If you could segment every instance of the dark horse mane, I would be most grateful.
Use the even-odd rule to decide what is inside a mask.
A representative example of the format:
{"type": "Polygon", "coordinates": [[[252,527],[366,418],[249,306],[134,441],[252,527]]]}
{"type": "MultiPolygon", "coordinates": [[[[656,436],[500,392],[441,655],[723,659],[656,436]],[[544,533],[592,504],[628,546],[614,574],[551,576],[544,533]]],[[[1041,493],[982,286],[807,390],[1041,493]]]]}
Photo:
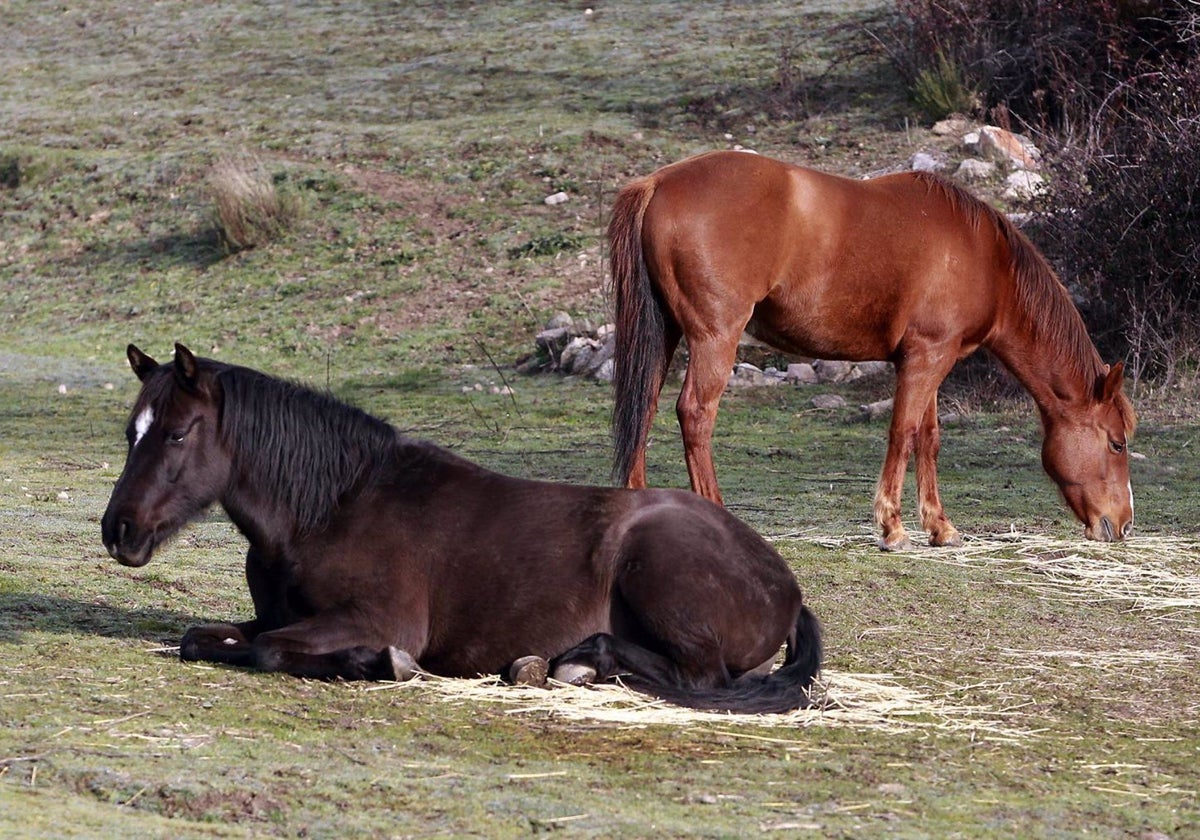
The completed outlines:
{"type": "Polygon", "coordinates": [[[345,494],[365,481],[396,452],[399,433],[387,423],[327,394],[245,368],[229,366],[220,368],[217,377],[222,389],[221,436],[235,454],[235,468],[254,477],[254,483],[271,488],[295,518],[299,533],[313,532],[327,524],[345,494]]]}
{"type": "Polygon", "coordinates": [[[1019,309],[1034,343],[1040,348],[1062,347],[1062,359],[1054,360],[1069,365],[1071,371],[1088,380],[1093,380],[1103,373],[1099,356],[1065,287],[1051,265],[1026,236],[1002,213],[949,180],[932,173],[920,172],[914,175],[929,188],[941,194],[951,205],[976,231],[983,224],[990,224],[1006,244],[1011,260],[1019,309]]]}

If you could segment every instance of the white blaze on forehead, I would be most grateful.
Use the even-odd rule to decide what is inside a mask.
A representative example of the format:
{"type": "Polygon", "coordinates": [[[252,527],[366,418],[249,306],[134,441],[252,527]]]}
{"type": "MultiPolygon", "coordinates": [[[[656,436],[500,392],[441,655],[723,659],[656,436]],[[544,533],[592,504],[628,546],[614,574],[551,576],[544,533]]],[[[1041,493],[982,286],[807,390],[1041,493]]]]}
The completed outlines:
{"type": "Polygon", "coordinates": [[[137,417],[134,425],[135,435],[134,446],[137,445],[149,430],[154,421],[154,413],[152,407],[147,406],[137,417]]]}

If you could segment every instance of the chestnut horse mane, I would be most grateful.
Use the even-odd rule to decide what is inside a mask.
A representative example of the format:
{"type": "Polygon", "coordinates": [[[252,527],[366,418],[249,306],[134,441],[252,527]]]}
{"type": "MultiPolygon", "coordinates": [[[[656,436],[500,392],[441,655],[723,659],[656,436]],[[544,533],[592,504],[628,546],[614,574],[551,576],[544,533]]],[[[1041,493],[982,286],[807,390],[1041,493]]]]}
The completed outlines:
{"type": "Polygon", "coordinates": [[[1021,231],[1004,215],[966,190],[936,174],[922,172],[913,174],[931,190],[936,190],[976,231],[982,224],[989,223],[1004,241],[1010,255],[1021,327],[1028,332],[1033,344],[1041,351],[1057,351],[1055,362],[1067,364],[1080,378],[1092,381],[1103,374],[1103,365],[1067,290],[1048,261],[1021,231]]]}

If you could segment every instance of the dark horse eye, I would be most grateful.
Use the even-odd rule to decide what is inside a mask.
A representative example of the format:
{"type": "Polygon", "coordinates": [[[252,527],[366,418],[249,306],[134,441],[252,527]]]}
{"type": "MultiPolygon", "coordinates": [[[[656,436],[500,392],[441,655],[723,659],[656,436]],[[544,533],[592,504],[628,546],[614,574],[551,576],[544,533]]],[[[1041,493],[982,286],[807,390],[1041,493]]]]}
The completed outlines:
{"type": "Polygon", "coordinates": [[[183,442],[188,433],[188,430],[170,432],[169,437],[169,442],[177,444],[183,442]]]}

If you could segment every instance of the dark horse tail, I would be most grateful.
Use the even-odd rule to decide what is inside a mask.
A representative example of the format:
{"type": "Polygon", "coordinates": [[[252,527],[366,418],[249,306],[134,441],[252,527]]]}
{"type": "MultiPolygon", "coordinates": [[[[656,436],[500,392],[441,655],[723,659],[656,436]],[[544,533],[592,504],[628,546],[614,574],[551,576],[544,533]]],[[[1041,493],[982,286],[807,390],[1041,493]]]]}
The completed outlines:
{"type": "Polygon", "coordinates": [[[614,478],[622,485],[627,484],[637,453],[644,447],[649,431],[649,420],[669,360],[666,356],[666,323],[663,309],[651,284],[644,257],[641,232],[646,208],[654,193],[656,182],[651,178],[643,178],[624,187],[617,196],[608,228],[612,285],[615,314],[615,334],[613,382],[614,402],[612,429],[614,444],[614,478]]]}
{"type": "Polygon", "coordinates": [[[801,605],[794,630],[787,639],[787,651],[783,665],[768,675],[745,675],[728,687],[709,689],[683,689],[630,682],[631,686],[679,706],[700,710],[724,711],[745,714],[761,714],[782,713],[815,705],[811,687],[820,668],[822,655],[820,623],[806,605],[801,605]]]}

